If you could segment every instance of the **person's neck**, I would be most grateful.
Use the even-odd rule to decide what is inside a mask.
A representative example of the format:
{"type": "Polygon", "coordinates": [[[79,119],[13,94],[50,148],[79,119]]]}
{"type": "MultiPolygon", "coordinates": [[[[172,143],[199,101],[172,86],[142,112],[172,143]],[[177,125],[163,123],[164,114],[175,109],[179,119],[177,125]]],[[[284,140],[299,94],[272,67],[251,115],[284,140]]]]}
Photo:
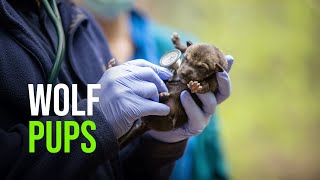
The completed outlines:
{"type": "Polygon", "coordinates": [[[124,13],[120,15],[111,20],[105,18],[105,19],[98,18],[99,23],[101,24],[104,32],[107,37],[109,42],[114,42],[120,39],[126,38],[130,38],[130,29],[128,28],[129,22],[129,15],[128,13],[124,13]]]}
{"type": "Polygon", "coordinates": [[[134,46],[131,38],[130,27],[130,14],[128,13],[122,13],[122,14],[111,20],[104,18],[106,19],[97,18],[99,22],[103,29],[104,33],[107,37],[109,46],[112,53],[117,59],[117,61],[119,64],[123,63],[128,60],[128,59],[134,55],[134,46]]]}

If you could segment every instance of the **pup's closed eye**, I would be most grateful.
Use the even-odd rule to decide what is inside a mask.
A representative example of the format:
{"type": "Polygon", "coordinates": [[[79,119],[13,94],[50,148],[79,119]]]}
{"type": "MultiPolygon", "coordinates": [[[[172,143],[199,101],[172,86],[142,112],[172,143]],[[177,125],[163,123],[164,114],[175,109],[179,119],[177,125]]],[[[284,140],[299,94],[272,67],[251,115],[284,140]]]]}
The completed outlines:
{"type": "Polygon", "coordinates": [[[205,72],[209,71],[209,66],[206,64],[197,64],[195,67],[200,71],[205,72]]]}

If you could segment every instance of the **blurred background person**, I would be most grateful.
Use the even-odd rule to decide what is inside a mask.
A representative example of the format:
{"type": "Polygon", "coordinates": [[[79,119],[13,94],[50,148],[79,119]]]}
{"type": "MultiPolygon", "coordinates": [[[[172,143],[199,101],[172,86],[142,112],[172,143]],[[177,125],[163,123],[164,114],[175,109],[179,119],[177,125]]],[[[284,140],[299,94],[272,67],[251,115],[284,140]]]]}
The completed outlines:
{"type": "MultiPolygon", "coordinates": [[[[153,63],[158,64],[162,55],[168,51],[174,49],[171,40],[171,36],[174,31],[178,31],[183,41],[190,40],[194,40],[194,42],[199,42],[193,38],[186,38],[187,36],[179,31],[162,26],[152,21],[136,8],[134,0],[78,0],[76,1],[93,13],[100,24],[108,40],[110,49],[119,64],[123,63],[131,59],[145,59],[153,63]]],[[[177,162],[172,175],[172,179],[228,179],[228,172],[225,165],[223,154],[219,139],[219,129],[217,126],[217,116],[212,117],[208,126],[200,135],[190,138],[185,152],[183,157],[177,162]]]]}

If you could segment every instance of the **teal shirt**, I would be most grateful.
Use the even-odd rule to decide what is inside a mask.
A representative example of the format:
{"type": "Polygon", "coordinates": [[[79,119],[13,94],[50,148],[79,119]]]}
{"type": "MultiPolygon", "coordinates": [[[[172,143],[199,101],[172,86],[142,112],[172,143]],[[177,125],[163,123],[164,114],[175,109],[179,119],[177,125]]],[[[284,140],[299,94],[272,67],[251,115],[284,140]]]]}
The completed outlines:
{"type": "MultiPolygon", "coordinates": [[[[182,179],[186,180],[191,179],[208,179],[212,180],[219,179],[229,179],[228,173],[223,156],[223,152],[220,144],[218,123],[218,119],[216,116],[212,116],[209,124],[205,130],[200,135],[189,138],[187,146],[183,157],[178,160],[174,169],[171,179],[182,179]]],[[[168,51],[174,49],[174,47],[171,41],[171,36],[174,30],[159,25],[152,22],[140,13],[136,11],[131,11],[131,21],[130,23],[132,40],[135,46],[135,54],[133,59],[145,59],[153,63],[158,64],[162,55],[168,51]]],[[[183,42],[186,41],[185,37],[191,37],[184,34],[185,33],[178,32],[183,42]]],[[[195,38],[188,38],[193,42],[197,42],[195,38]]]]}

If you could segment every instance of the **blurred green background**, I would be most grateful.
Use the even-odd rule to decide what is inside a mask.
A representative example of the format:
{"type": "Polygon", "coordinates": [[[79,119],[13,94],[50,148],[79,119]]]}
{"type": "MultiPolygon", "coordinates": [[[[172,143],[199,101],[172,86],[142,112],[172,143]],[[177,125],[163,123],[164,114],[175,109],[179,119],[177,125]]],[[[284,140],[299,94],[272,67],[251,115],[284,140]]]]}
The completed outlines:
{"type": "Polygon", "coordinates": [[[213,43],[227,54],[232,54],[235,58],[235,62],[230,74],[232,79],[232,96],[220,106],[221,124],[221,134],[224,148],[233,179],[261,180],[268,179],[287,179],[296,180],[320,179],[320,113],[319,104],[320,96],[319,92],[320,60],[320,34],[320,0],[314,0],[174,0],[163,0],[159,1],[139,0],[137,4],[145,12],[159,23],[190,33],[207,42],[213,43]]]}

